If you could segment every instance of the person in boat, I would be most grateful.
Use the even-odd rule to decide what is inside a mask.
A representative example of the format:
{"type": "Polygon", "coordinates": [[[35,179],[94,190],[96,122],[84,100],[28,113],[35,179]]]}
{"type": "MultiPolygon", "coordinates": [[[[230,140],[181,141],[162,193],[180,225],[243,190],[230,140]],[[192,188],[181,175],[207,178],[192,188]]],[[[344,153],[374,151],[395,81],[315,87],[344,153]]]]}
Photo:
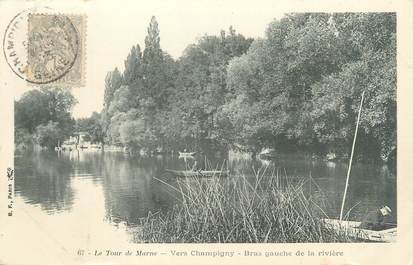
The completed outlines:
{"type": "Polygon", "coordinates": [[[193,171],[197,171],[199,172],[205,169],[204,165],[200,164],[197,158],[195,158],[194,161],[193,165],[191,169],[193,171]]]}
{"type": "Polygon", "coordinates": [[[364,229],[375,230],[381,230],[385,229],[386,225],[386,223],[389,223],[389,220],[388,220],[391,215],[391,211],[390,207],[386,206],[384,206],[380,208],[370,212],[365,217],[360,225],[360,228],[364,229]]]}
{"type": "Polygon", "coordinates": [[[191,170],[194,171],[200,171],[201,169],[198,163],[198,161],[196,158],[195,160],[191,170]]]}

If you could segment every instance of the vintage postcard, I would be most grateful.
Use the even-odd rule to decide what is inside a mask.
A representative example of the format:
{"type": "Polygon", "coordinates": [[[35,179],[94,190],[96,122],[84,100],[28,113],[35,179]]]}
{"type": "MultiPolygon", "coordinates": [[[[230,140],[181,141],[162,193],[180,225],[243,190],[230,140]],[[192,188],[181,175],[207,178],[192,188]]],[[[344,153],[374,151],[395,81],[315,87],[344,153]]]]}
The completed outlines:
{"type": "Polygon", "coordinates": [[[238,1],[232,0],[192,1],[188,0],[154,1],[2,1],[0,5],[1,58],[0,63],[0,264],[258,264],[413,265],[413,159],[413,114],[411,85],[413,81],[413,2],[408,0],[388,1],[238,1]]]}

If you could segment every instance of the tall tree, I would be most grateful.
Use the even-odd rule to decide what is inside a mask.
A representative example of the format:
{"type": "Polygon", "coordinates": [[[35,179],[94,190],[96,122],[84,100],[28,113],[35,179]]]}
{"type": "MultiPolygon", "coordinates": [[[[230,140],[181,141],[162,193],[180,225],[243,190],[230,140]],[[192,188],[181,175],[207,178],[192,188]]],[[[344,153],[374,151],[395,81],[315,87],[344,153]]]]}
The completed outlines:
{"type": "Polygon", "coordinates": [[[139,44],[135,45],[137,46],[132,46],[131,50],[126,59],[124,65],[125,65],[125,69],[123,73],[123,81],[125,85],[133,86],[137,85],[136,82],[141,82],[142,76],[142,65],[141,67],[142,55],[141,50],[139,44]]]}
{"type": "Polygon", "coordinates": [[[104,102],[104,108],[108,108],[115,92],[121,86],[122,82],[122,78],[121,74],[117,68],[114,69],[114,70],[107,73],[105,80],[104,102]]]}
{"type": "Polygon", "coordinates": [[[166,101],[166,90],[165,83],[167,76],[165,76],[164,67],[164,58],[163,53],[160,47],[160,40],[158,24],[155,17],[153,16],[150,22],[145,40],[145,47],[142,60],[143,66],[143,81],[144,89],[143,93],[144,97],[155,102],[156,108],[162,108],[166,101]]]}
{"type": "Polygon", "coordinates": [[[115,92],[121,87],[122,83],[122,76],[118,69],[116,68],[112,71],[108,72],[105,79],[105,83],[104,100],[103,109],[101,117],[101,122],[103,130],[105,134],[106,135],[109,129],[110,124],[111,116],[109,112],[109,108],[114,96],[115,92]]]}
{"type": "Polygon", "coordinates": [[[186,122],[185,130],[181,130],[182,134],[188,137],[200,139],[215,139],[220,136],[216,134],[216,129],[215,116],[218,110],[225,102],[227,96],[226,73],[227,65],[232,58],[239,56],[246,52],[253,40],[236,33],[234,29],[230,26],[229,34],[222,30],[219,36],[213,36],[207,35],[201,38],[196,44],[190,45],[186,48],[183,55],[179,61],[179,71],[176,84],[176,89],[173,102],[177,105],[175,109],[180,109],[180,114],[176,113],[176,115],[181,115],[181,119],[186,122]]]}

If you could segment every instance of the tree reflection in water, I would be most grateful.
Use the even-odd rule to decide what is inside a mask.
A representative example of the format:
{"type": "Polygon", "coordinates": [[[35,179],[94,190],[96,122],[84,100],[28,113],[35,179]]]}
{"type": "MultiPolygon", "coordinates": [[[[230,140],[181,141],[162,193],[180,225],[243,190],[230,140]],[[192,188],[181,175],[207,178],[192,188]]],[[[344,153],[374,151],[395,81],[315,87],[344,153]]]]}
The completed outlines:
{"type": "Polygon", "coordinates": [[[63,211],[70,210],[73,204],[74,194],[70,184],[70,177],[73,167],[72,161],[67,157],[58,157],[56,153],[50,152],[27,152],[16,158],[15,163],[16,174],[15,183],[16,194],[24,198],[27,203],[40,205],[41,208],[50,214],[63,211]]]}
{"type": "MultiPolygon", "coordinates": [[[[106,153],[86,151],[76,151],[59,153],[53,152],[28,152],[16,157],[16,194],[24,199],[26,203],[39,205],[42,209],[50,214],[65,211],[70,212],[77,194],[73,182],[76,177],[76,186],[89,183],[83,180],[91,181],[96,187],[103,190],[103,198],[96,202],[104,206],[106,213],[103,221],[115,224],[121,223],[130,226],[135,225],[138,218],[147,216],[149,212],[155,212],[168,209],[177,202],[177,194],[174,190],[155,179],[159,178],[171,185],[176,187],[176,178],[164,174],[165,168],[178,169],[185,169],[185,160],[170,156],[140,157],[130,157],[122,153],[106,153]]],[[[268,167],[269,173],[273,170],[287,176],[292,179],[299,177],[307,178],[312,177],[314,182],[306,187],[306,191],[312,193],[313,197],[326,196],[328,204],[322,205],[326,213],[331,217],[338,217],[348,163],[329,162],[288,155],[281,155],[272,161],[263,161],[251,159],[230,159],[228,165],[233,178],[242,174],[253,176],[253,170],[257,170],[261,167],[268,167]]],[[[396,178],[393,172],[384,165],[356,163],[352,169],[347,204],[347,210],[356,205],[350,214],[351,219],[358,220],[369,210],[383,204],[391,207],[393,211],[393,221],[396,222],[397,211],[396,196],[396,178]]],[[[210,165],[220,165],[228,159],[220,157],[210,161],[210,165]]]]}

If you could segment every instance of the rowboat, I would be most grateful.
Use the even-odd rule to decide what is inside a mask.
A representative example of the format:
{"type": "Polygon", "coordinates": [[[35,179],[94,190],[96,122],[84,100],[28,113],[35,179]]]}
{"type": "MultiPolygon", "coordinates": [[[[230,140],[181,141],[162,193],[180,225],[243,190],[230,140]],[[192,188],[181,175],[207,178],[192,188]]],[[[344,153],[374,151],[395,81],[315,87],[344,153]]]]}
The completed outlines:
{"type": "Polygon", "coordinates": [[[354,221],[342,221],[335,219],[323,219],[323,220],[327,226],[337,231],[341,231],[346,233],[350,237],[356,238],[361,240],[377,242],[396,242],[397,234],[397,229],[396,225],[389,225],[385,229],[381,230],[372,230],[359,228],[362,222],[354,221]]]}
{"type": "Polygon", "coordinates": [[[196,154],[196,152],[179,152],[179,156],[181,157],[192,156],[196,154]]]}
{"type": "Polygon", "coordinates": [[[229,174],[229,170],[222,170],[224,171],[216,170],[201,170],[197,171],[189,170],[176,170],[166,169],[165,171],[172,174],[176,176],[189,177],[212,177],[216,176],[219,177],[228,176],[229,174]]]}
{"type": "Polygon", "coordinates": [[[262,159],[266,159],[270,160],[276,156],[276,153],[274,149],[270,148],[266,148],[264,149],[259,153],[258,157],[262,159]]]}

